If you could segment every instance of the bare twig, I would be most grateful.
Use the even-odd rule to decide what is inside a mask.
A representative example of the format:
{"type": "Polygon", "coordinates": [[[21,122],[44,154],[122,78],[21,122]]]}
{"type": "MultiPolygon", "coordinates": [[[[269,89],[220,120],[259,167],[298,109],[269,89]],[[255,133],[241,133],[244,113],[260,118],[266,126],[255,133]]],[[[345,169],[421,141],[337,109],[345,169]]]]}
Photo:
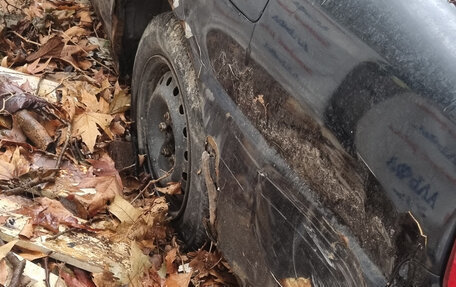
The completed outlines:
{"type": "Polygon", "coordinates": [[[69,143],[71,136],[71,124],[69,123],[67,123],[67,130],[65,142],[60,153],[57,161],[56,166],[57,169],[60,168],[62,158],[65,153],[69,143]]]}
{"type": "Polygon", "coordinates": [[[51,236],[46,238],[46,241],[58,239],[57,238],[60,236],[67,233],[71,232],[75,230],[77,230],[77,228],[71,227],[72,228],[68,228],[62,231],[60,231],[54,235],[51,236]]]}
{"type": "Polygon", "coordinates": [[[132,203],[138,199],[151,185],[153,185],[169,176],[170,176],[174,168],[171,168],[169,171],[162,176],[157,179],[150,180],[147,184],[138,194],[131,202],[132,203]]]}
{"type": "Polygon", "coordinates": [[[55,175],[53,172],[51,175],[43,178],[35,178],[29,182],[14,188],[8,189],[3,191],[4,194],[9,195],[14,195],[26,193],[26,192],[31,193],[35,195],[41,196],[41,193],[39,193],[33,190],[33,187],[43,183],[51,182],[55,181],[55,175]]]}
{"type": "Polygon", "coordinates": [[[16,9],[16,10],[20,10],[22,9],[10,3],[9,2],[8,0],[4,0],[4,1],[7,5],[7,8],[8,12],[11,12],[8,7],[10,6],[16,9]]]}
{"type": "Polygon", "coordinates": [[[45,281],[44,279],[45,285],[47,287],[51,287],[50,285],[49,276],[48,259],[48,257],[44,257],[43,261],[44,261],[45,277],[45,281]]]}
{"type": "Polygon", "coordinates": [[[29,43],[32,44],[39,46],[41,46],[41,44],[31,40],[25,38],[21,35],[15,31],[12,31],[12,33],[16,35],[18,37],[24,41],[29,43]]]}

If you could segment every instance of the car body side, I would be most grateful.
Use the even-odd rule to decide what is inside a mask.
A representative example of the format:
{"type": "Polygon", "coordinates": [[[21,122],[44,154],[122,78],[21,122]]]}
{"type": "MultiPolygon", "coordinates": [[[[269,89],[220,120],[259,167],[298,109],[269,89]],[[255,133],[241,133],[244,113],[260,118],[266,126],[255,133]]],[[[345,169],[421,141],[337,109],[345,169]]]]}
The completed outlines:
{"type": "Polygon", "coordinates": [[[456,85],[454,79],[456,63],[456,7],[442,0],[392,1],[357,0],[316,2],[309,0],[230,1],[175,1],[171,3],[156,1],[145,6],[141,2],[93,1],[107,26],[124,70],[131,64],[131,48],[150,18],[167,9],[172,9],[182,22],[193,53],[194,65],[200,79],[201,109],[206,133],[215,140],[220,158],[217,204],[217,243],[244,285],[275,285],[277,281],[291,277],[311,278],[313,286],[384,286],[388,283],[398,286],[440,286],[454,238],[456,197],[453,193],[456,185],[456,138],[455,113],[456,85]]]}

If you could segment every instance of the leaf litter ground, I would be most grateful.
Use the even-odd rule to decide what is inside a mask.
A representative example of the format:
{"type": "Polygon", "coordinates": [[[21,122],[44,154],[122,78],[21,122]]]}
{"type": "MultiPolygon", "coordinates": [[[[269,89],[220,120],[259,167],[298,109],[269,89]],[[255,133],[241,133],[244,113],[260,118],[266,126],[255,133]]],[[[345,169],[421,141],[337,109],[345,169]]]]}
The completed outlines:
{"type": "MultiPolygon", "coordinates": [[[[131,123],[129,119],[130,97],[128,85],[118,80],[116,64],[109,55],[108,43],[101,24],[94,14],[90,3],[80,0],[59,1],[47,0],[0,0],[0,244],[0,285],[5,286],[222,286],[236,285],[236,280],[218,251],[209,243],[198,251],[183,253],[181,243],[168,223],[168,205],[161,193],[179,193],[179,184],[159,188],[146,172],[138,173],[143,168],[130,159],[137,155],[125,151],[124,146],[129,147],[131,123]]],[[[141,155],[136,162],[141,163],[141,155]]]]}

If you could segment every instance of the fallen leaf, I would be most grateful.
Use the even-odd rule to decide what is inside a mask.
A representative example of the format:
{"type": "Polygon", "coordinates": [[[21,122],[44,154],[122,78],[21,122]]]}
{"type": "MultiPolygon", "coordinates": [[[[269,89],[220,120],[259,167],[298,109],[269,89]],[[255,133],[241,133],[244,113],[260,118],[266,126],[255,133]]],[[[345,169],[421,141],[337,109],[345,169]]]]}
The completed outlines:
{"type": "Polygon", "coordinates": [[[130,251],[130,259],[131,269],[129,274],[129,278],[132,285],[130,286],[138,287],[142,286],[141,279],[145,271],[151,266],[151,262],[149,260],[149,256],[145,255],[139,247],[135,241],[132,241],[130,251]]]}
{"type": "Polygon", "coordinates": [[[13,212],[25,215],[30,217],[33,225],[38,225],[43,227],[55,233],[59,232],[59,225],[63,224],[69,227],[94,231],[89,227],[84,224],[79,223],[78,219],[73,216],[69,211],[64,208],[62,204],[58,201],[44,197],[36,198],[37,203],[41,203],[38,205],[25,206],[13,212]]]}
{"type": "Polygon", "coordinates": [[[99,104],[97,97],[92,93],[89,92],[84,89],[82,89],[81,92],[81,101],[86,107],[86,109],[87,111],[98,112],[99,110],[98,106],[99,104]]]}
{"type": "Polygon", "coordinates": [[[30,164],[28,160],[21,154],[21,147],[17,147],[15,150],[11,159],[11,164],[13,164],[15,168],[14,171],[14,177],[19,177],[29,172],[30,170],[30,164]]]}
{"type": "Polygon", "coordinates": [[[116,86],[116,91],[115,91],[113,100],[110,105],[110,112],[111,114],[123,112],[127,111],[131,106],[131,96],[125,92],[126,91],[120,89],[120,88],[117,83],[116,86]]]}
{"type": "MultiPolygon", "coordinates": [[[[103,153],[101,157],[97,160],[90,159],[86,160],[93,166],[94,170],[94,174],[98,176],[118,176],[118,172],[115,166],[115,162],[113,160],[107,153],[103,153]]],[[[118,177],[119,181],[119,183],[121,182],[120,177],[118,177]]]]}
{"type": "Polygon", "coordinates": [[[83,275],[77,271],[75,270],[78,270],[85,273],[85,272],[76,268],[75,267],[73,275],[71,274],[69,270],[68,272],[63,269],[60,269],[59,273],[60,277],[64,279],[65,282],[68,287],[96,287],[95,284],[86,278],[87,275],[83,275]]]}
{"type": "Polygon", "coordinates": [[[5,258],[0,261],[0,284],[3,286],[5,286],[7,282],[8,278],[9,271],[9,267],[7,266],[5,258]]]}
{"type": "Polygon", "coordinates": [[[116,281],[112,273],[107,271],[105,271],[101,273],[92,273],[93,281],[97,287],[116,287],[120,286],[120,282],[116,281]]]}
{"type": "Polygon", "coordinates": [[[181,183],[179,182],[171,182],[167,183],[167,186],[163,187],[155,187],[155,189],[159,192],[166,194],[172,195],[181,194],[181,183]]]}
{"type": "Polygon", "coordinates": [[[112,116],[104,114],[92,112],[86,112],[76,116],[73,121],[72,130],[73,136],[81,136],[82,140],[86,145],[90,152],[93,152],[97,137],[102,134],[98,130],[98,126],[102,128],[105,132],[109,131],[108,135],[111,134],[109,130],[109,126],[112,120],[112,116]]]}
{"type": "Polygon", "coordinates": [[[134,223],[142,213],[142,211],[132,206],[128,201],[124,199],[121,195],[117,194],[115,197],[113,202],[109,205],[108,210],[118,218],[121,222],[130,223],[134,223]]]}
{"type": "Polygon", "coordinates": [[[1,246],[0,247],[0,259],[3,259],[11,250],[18,241],[19,240],[13,240],[1,246]]]}
{"type": "Polygon", "coordinates": [[[80,11],[77,13],[77,17],[81,18],[80,19],[81,24],[85,26],[91,26],[92,20],[92,19],[91,15],[89,11],[86,11],[82,10],[84,11],[80,11]]]}
{"type": "Polygon", "coordinates": [[[32,64],[27,67],[27,71],[31,74],[35,74],[39,73],[43,71],[47,68],[49,64],[52,59],[52,57],[48,57],[50,58],[44,63],[40,65],[39,66],[39,62],[41,58],[39,58],[32,63],[32,64]]]}
{"type": "Polygon", "coordinates": [[[2,67],[7,68],[8,66],[8,56],[6,56],[2,58],[1,65],[2,67]]]}
{"type": "Polygon", "coordinates": [[[9,217],[10,216],[6,216],[2,215],[1,217],[0,215],[0,225],[2,225],[6,222],[9,217]]]}
{"type": "Polygon", "coordinates": [[[50,57],[59,57],[64,46],[64,44],[61,37],[59,36],[55,36],[50,39],[42,46],[41,46],[39,50],[27,56],[26,59],[27,62],[32,62],[39,58],[50,57]]]}
{"type": "Polygon", "coordinates": [[[20,236],[25,237],[29,239],[33,236],[34,231],[32,222],[29,220],[28,219],[27,225],[26,223],[19,234],[20,236]]]}
{"type": "Polygon", "coordinates": [[[190,254],[195,255],[197,255],[190,261],[189,265],[193,270],[198,271],[200,277],[203,277],[208,275],[210,270],[219,262],[221,257],[220,254],[216,253],[212,253],[202,249],[190,254]]]}
{"type": "Polygon", "coordinates": [[[111,125],[111,130],[114,135],[121,136],[124,134],[126,129],[125,128],[121,123],[120,121],[113,121],[111,125]]]}
{"type": "Polygon", "coordinates": [[[166,269],[167,274],[173,274],[177,272],[177,270],[175,266],[174,267],[174,262],[176,258],[177,252],[177,248],[174,248],[169,251],[168,252],[165,257],[166,269]]]}
{"type": "Polygon", "coordinates": [[[13,175],[15,168],[16,167],[12,164],[1,159],[0,160],[0,180],[9,180],[15,177],[13,175]]]}
{"type": "Polygon", "coordinates": [[[122,190],[122,187],[115,176],[100,176],[102,177],[88,178],[83,180],[78,186],[80,188],[95,187],[96,191],[95,195],[88,195],[81,197],[81,201],[85,201],[88,205],[88,211],[89,217],[93,217],[96,214],[101,210],[106,208],[107,203],[113,200],[117,194],[121,194],[122,190]]]}
{"type": "Polygon", "coordinates": [[[78,36],[88,35],[90,32],[85,29],[81,27],[76,26],[72,26],[64,32],[65,35],[69,37],[78,36]]]}
{"type": "Polygon", "coordinates": [[[19,251],[18,255],[27,260],[31,261],[42,258],[49,256],[39,251],[28,250],[20,252],[19,251]]]}
{"type": "Polygon", "coordinates": [[[170,276],[166,278],[166,283],[165,283],[167,287],[188,287],[191,279],[192,273],[182,273],[178,274],[177,273],[169,275],[170,276]]]}
{"type": "Polygon", "coordinates": [[[298,278],[290,278],[282,279],[281,281],[281,285],[284,287],[312,287],[311,280],[306,278],[300,277],[298,278]]]}

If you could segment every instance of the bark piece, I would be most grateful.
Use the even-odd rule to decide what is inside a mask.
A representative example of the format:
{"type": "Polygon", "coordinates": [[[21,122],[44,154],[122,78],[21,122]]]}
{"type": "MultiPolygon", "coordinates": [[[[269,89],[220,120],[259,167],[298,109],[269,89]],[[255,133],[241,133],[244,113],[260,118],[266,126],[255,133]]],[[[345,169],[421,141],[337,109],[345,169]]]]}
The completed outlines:
{"type": "Polygon", "coordinates": [[[14,118],[18,123],[24,133],[38,148],[43,150],[47,150],[53,142],[52,138],[49,135],[46,130],[32,115],[29,111],[25,110],[21,110],[16,112],[14,118]]]}

